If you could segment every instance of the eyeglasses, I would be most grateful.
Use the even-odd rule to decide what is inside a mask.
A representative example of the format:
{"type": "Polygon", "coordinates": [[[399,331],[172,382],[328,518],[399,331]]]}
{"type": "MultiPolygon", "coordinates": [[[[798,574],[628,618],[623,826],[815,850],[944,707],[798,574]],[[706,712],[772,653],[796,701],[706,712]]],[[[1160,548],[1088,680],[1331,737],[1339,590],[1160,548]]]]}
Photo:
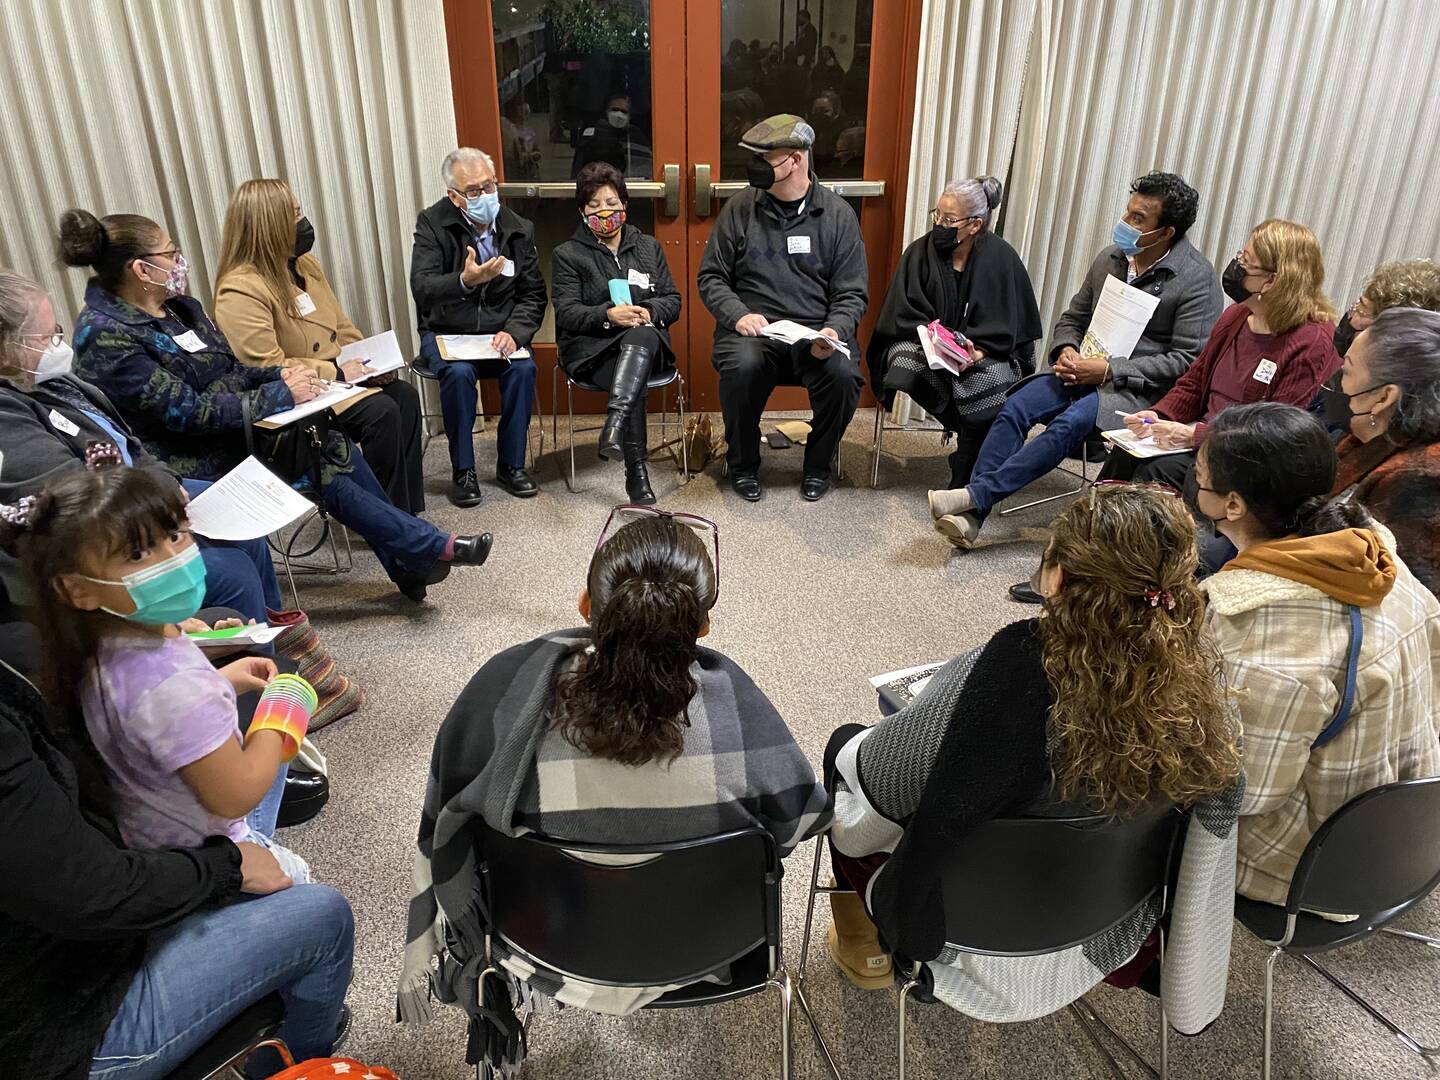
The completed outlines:
{"type": "Polygon", "coordinates": [[[1272,274],[1276,272],[1273,268],[1261,266],[1252,266],[1247,263],[1243,249],[1235,253],[1235,260],[1242,270],[1251,275],[1266,274],[1272,274]]]}
{"type": "Polygon", "coordinates": [[[21,335],[20,339],[21,347],[32,351],[41,352],[50,347],[57,347],[64,342],[66,335],[64,327],[57,323],[54,329],[50,334],[38,333],[21,335]],[[29,345],[24,342],[37,339],[43,340],[44,344],[40,346],[29,345]]]}
{"type": "Polygon", "coordinates": [[[161,256],[175,260],[179,259],[182,255],[181,249],[177,246],[173,246],[169,249],[159,251],[143,252],[137,257],[142,258],[147,258],[161,256]]]}
{"type": "Polygon", "coordinates": [[[637,521],[659,518],[674,521],[695,531],[709,548],[715,580],[714,600],[718,600],[720,577],[720,568],[718,524],[701,516],[688,513],[667,511],[653,506],[633,504],[622,504],[613,508],[596,542],[595,551],[598,552],[609,539],[622,528],[637,521]]]}
{"type": "Polygon", "coordinates": [[[451,190],[467,199],[474,199],[486,195],[495,194],[498,190],[498,184],[492,180],[482,185],[468,188],[462,191],[456,188],[451,188],[451,190]]]}
{"type": "Polygon", "coordinates": [[[979,220],[977,215],[964,216],[942,215],[937,207],[929,213],[933,224],[945,227],[956,227],[970,220],[979,220]]]}

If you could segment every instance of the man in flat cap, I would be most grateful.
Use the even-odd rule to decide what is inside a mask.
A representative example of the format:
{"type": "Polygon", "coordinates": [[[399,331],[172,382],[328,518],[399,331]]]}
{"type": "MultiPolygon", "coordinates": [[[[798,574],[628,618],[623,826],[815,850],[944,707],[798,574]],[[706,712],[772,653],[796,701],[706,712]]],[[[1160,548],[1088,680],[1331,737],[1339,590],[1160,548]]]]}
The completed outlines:
{"type": "Polygon", "coordinates": [[[832,460],[857,405],[862,384],[855,331],[868,303],[866,258],[858,220],[847,203],[817,182],[809,159],[815,131],[800,117],[783,113],[760,122],[743,134],[740,146],[754,154],[746,167],[750,187],[729,199],[717,218],[698,276],[699,295],[717,322],[712,357],[718,372],[731,486],[743,498],[754,502],[764,495],[759,479],[761,413],[777,384],[804,385],[812,407],[812,430],[805,446],[801,494],[815,502],[830,490],[832,460]],[[768,324],[786,319],[821,332],[825,338],[792,344],[761,335],[768,324]],[[849,357],[830,340],[848,345],[849,357]]]}

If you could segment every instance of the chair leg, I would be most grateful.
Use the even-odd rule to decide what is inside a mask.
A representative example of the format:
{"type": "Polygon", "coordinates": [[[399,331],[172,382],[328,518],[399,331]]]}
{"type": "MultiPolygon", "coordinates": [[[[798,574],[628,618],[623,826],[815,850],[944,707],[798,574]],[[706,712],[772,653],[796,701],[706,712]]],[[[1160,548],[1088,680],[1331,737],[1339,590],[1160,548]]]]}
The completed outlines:
{"type": "Polygon", "coordinates": [[[560,369],[558,363],[552,369],[552,446],[558,451],[558,377],[560,369]]]}
{"type": "Polygon", "coordinates": [[[688,441],[685,436],[686,417],[685,412],[685,388],[683,376],[677,376],[676,408],[678,428],[677,434],[680,442],[682,463],[682,469],[685,485],[691,481],[691,474],[688,462],[688,441]]]}
{"type": "Polygon", "coordinates": [[[882,449],[882,443],[884,431],[884,417],[885,413],[882,405],[877,402],[876,409],[876,418],[873,443],[871,485],[872,489],[878,488],[878,478],[882,449]]]}
{"type": "Polygon", "coordinates": [[[1408,1049],[1427,1060],[1440,1055],[1440,1046],[1424,1046],[1407,1031],[1396,1024],[1311,956],[1302,954],[1298,957],[1317,971],[1374,1019],[1394,1035],[1408,1049]]]}
{"type": "Polygon", "coordinates": [[[1101,1031],[1108,1034],[1130,1059],[1151,1078],[1159,1078],[1161,1074],[1157,1074],[1153,1067],[1102,1017],[1098,1014],[1084,997],[1070,1003],[1069,1010],[1078,1021],[1082,1030],[1088,1036],[1105,1059],[1113,1075],[1120,1080],[1126,1080],[1127,1074],[1112,1054],[1101,1037],[1101,1031]]]}
{"type": "Polygon", "coordinates": [[[1264,986],[1263,1049],[1262,1080],[1271,1080],[1273,1040],[1272,1029],[1273,1005],[1273,974],[1274,964],[1284,950],[1276,947],[1267,955],[1264,986]]]}
{"type": "Polygon", "coordinates": [[[1420,942],[1432,948],[1440,949],[1440,939],[1438,939],[1414,932],[1389,927],[1381,928],[1381,933],[1420,942]]]}
{"type": "Polygon", "coordinates": [[[792,1067],[791,1058],[791,1036],[792,986],[788,972],[782,967],[769,979],[769,984],[780,992],[781,1018],[780,1074],[782,1080],[790,1080],[792,1067]]]}
{"type": "Polygon", "coordinates": [[[797,981],[803,982],[806,976],[808,955],[813,923],[813,916],[818,888],[819,873],[825,834],[818,834],[815,839],[815,851],[810,882],[797,981]]]}
{"type": "Polygon", "coordinates": [[[567,377],[567,406],[569,453],[569,473],[568,486],[571,493],[576,492],[575,432],[573,406],[573,384],[567,377]]]}
{"type": "Polygon", "coordinates": [[[899,1080],[905,1080],[906,1072],[906,1011],[908,999],[911,993],[919,984],[913,977],[907,979],[899,991],[898,1006],[898,1074],[899,1080]]]}

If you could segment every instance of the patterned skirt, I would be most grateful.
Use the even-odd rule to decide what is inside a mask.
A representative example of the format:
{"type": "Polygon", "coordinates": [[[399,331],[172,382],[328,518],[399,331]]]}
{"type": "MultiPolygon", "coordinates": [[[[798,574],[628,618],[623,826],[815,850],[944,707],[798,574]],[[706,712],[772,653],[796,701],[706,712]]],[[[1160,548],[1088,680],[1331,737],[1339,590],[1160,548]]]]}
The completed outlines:
{"type": "Polygon", "coordinates": [[[903,341],[892,344],[886,352],[886,371],[883,382],[884,390],[904,392],[951,431],[957,431],[966,419],[996,412],[1005,400],[1005,391],[1024,375],[1018,361],[1008,357],[996,359],[987,358],[958,376],[947,371],[930,369],[919,342],[903,341]]]}

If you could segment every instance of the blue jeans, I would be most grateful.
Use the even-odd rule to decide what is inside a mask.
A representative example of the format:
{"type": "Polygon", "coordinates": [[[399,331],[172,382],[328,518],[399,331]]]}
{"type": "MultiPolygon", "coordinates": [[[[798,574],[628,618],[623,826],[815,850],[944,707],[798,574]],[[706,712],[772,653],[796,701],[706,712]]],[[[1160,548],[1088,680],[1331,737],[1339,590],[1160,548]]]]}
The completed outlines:
{"type": "Polygon", "coordinates": [[[1057,467],[1068,454],[1082,446],[1098,419],[1099,396],[1094,387],[1065,385],[1058,378],[1048,374],[1031,381],[1005,401],[981,447],[968,488],[974,507],[983,515],[999,502],[1057,467]],[[1027,442],[1026,435],[1035,424],[1046,424],[1043,432],[1027,442]]]}
{"type": "Polygon", "coordinates": [[[530,417],[535,394],[536,368],[533,359],[464,361],[447,361],[440,357],[433,332],[423,331],[420,335],[420,354],[427,367],[437,375],[443,420],[449,445],[452,468],[456,470],[476,468],[472,433],[477,413],[476,381],[481,378],[498,378],[501,401],[501,411],[497,436],[498,466],[521,469],[525,464],[530,417]]]}
{"type": "Polygon", "coordinates": [[[289,763],[281,762],[275,781],[259,803],[245,818],[251,829],[268,837],[274,836],[280,807],[284,793],[289,770],[289,763]]]}
{"type": "Polygon", "coordinates": [[[330,1054],[351,972],[354,937],[353,915],[344,897],[326,885],[308,884],[191,915],[174,926],[150,936],[146,958],[95,1054],[90,1080],[160,1080],[241,1011],[270,993],[279,991],[285,1003],[285,1021],[280,1033],[297,1060],[330,1054]]]}
{"type": "MultiPolygon", "coordinates": [[[[266,608],[279,611],[283,605],[267,541],[263,538],[246,541],[219,541],[197,537],[206,570],[206,592],[203,607],[230,607],[243,614],[245,618],[263,622],[267,619],[266,608]]],[[[192,499],[212,485],[206,481],[185,479],[180,482],[192,499]]]]}
{"type": "Polygon", "coordinates": [[[428,522],[394,506],[358,449],[352,449],[351,460],[353,467],[349,474],[336,474],[322,489],[325,507],[339,522],[355,531],[367,542],[390,578],[424,576],[442,554],[449,536],[428,522]]]}

